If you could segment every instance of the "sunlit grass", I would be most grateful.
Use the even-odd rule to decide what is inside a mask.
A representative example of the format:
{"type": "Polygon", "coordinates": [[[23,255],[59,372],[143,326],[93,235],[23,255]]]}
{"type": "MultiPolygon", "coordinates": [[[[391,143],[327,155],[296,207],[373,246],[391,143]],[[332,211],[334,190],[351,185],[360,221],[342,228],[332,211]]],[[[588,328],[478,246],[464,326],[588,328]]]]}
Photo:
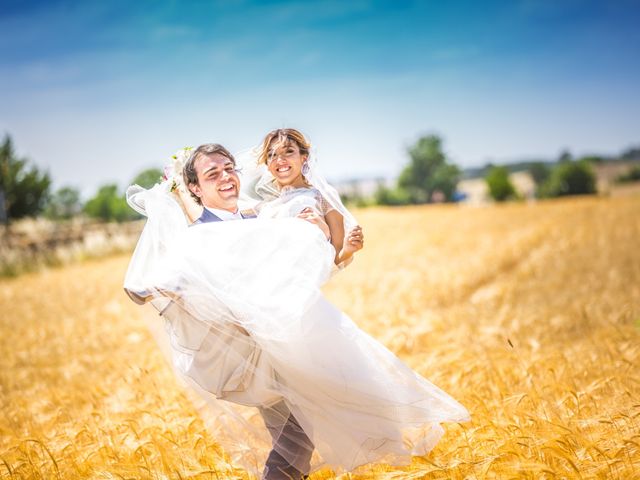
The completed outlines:
{"type": "MultiPolygon", "coordinates": [[[[354,264],[324,288],[330,299],[416,370],[462,402],[471,412],[472,422],[446,425],[447,434],[429,456],[415,459],[409,467],[369,466],[347,478],[639,478],[640,470],[640,196],[604,199],[578,198],[537,204],[474,208],[451,206],[374,209],[357,212],[366,234],[366,247],[354,264]]],[[[247,474],[229,462],[186,397],[144,325],[143,312],[122,293],[121,285],[128,258],[120,256],[0,281],[0,403],[0,476],[12,478],[247,478],[247,474]]],[[[321,471],[311,478],[333,478],[331,472],[321,471]]]]}

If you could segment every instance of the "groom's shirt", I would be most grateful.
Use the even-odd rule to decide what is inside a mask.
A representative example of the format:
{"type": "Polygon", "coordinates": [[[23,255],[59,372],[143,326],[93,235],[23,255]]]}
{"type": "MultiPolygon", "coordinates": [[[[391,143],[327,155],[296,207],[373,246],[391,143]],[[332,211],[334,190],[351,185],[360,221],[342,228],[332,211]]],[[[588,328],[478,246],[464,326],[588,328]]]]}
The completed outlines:
{"type": "Polygon", "coordinates": [[[227,210],[213,208],[205,207],[203,208],[208,211],[219,219],[223,221],[230,220],[242,219],[243,218],[238,208],[235,213],[230,212],[227,210]]]}

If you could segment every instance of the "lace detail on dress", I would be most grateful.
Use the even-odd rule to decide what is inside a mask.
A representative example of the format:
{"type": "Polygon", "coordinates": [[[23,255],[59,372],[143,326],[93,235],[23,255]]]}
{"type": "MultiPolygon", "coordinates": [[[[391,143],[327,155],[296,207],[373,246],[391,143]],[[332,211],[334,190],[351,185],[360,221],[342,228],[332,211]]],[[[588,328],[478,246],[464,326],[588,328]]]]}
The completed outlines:
{"type": "Polygon", "coordinates": [[[313,198],[315,201],[315,207],[319,213],[325,216],[334,209],[331,205],[322,195],[319,190],[312,187],[295,187],[285,186],[280,191],[280,197],[285,203],[297,196],[305,196],[313,198]]]}
{"type": "Polygon", "coordinates": [[[325,216],[331,211],[335,210],[331,204],[321,195],[319,191],[318,192],[318,201],[321,211],[321,213],[325,216]]]}

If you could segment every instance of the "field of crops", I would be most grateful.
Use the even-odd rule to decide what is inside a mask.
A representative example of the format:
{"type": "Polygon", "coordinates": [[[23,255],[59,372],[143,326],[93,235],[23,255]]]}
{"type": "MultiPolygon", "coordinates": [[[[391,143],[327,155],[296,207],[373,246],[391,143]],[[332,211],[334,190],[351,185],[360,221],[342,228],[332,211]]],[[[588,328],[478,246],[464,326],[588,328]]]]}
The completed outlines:
{"type": "MultiPolygon", "coordinates": [[[[488,478],[640,478],[640,195],[609,198],[578,198],[538,203],[481,207],[437,206],[363,210],[356,214],[365,228],[366,246],[353,264],[324,288],[329,298],[408,364],[463,403],[473,416],[470,423],[445,425],[446,434],[431,454],[401,468],[374,464],[344,479],[488,478]]],[[[178,384],[145,325],[144,312],[124,295],[121,285],[128,257],[116,256],[0,281],[0,478],[247,478],[247,473],[230,462],[178,384]]],[[[313,474],[312,479],[334,478],[327,470],[313,474]]]]}

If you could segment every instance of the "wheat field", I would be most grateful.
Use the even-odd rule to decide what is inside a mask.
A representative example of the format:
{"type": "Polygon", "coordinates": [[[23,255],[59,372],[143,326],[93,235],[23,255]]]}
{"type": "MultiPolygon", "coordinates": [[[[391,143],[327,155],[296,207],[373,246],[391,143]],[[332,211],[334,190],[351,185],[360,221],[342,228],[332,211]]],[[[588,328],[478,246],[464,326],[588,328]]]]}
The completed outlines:
{"type": "MultiPolygon", "coordinates": [[[[354,263],[325,287],[327,297],[417,371],[455,397],[471,411],[471,422],[445,425],[446,435],[430,454],[405,467],[370,465],[341,479],[640,478],[640,195],[610,198],[578,198],[544,202],[471,208],[452,205],[363,210],[356,213],[365,230],[366,246],[354,263]]],[[[121,286],[128,259],[125,254],[0,281],[0,478],[200,478],[204,479],[249,478],[248,474],[229,461],[184,393],[144,324],[143,311],[124,295],[121,286]]],[[[313,480],[335,478],[325,469],[311,476],[313,480]]]]}

